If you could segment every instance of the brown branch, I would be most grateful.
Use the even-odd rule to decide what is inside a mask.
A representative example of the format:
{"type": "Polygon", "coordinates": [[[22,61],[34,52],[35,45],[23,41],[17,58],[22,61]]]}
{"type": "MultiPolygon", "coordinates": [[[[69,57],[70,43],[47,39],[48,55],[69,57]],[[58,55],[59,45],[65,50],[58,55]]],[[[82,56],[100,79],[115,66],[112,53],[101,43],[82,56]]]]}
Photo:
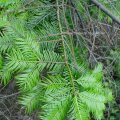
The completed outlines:
{"type": "Polygon", "coordinates": [[[81,23],[81,27],[84,29],[83,21],[81,17],[74,4],[72,1],[73,0],[70,0],[71,6],[74,8],[76,9],[74,9],[81,23]]]}
{"type": "Polygon", "coordinates": [[[95,0],[91,0],[98,8],[99,6],[99,10],[100,9],[106,14],[114,21],[120,25],[120,20],[116,17],[106,8],[104,8],[106,7],[102,5],[99,1],[95,0]]]}

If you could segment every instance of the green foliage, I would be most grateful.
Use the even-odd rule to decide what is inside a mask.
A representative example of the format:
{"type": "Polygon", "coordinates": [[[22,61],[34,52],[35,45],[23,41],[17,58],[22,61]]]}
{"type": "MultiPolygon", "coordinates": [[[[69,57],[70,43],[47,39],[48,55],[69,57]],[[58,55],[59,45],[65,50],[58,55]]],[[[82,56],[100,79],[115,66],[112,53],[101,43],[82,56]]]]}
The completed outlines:
{"type": "MultiPolygon", "coordinates": [[[[19,100],[19,103],[25,108],[27,113],[30,113],[36,110],[40,110],[40,119],[47,120],[62,120],[66,119],[73,120],[89,120],[91,112],[95,119],[102,119],[105,108],[106,103],[112,100],[112,93],[109,88],[105,88],[102,82],[103,75],[102,64],[98,63],[93,71],[89,67],[88,61],[86,60],[87,56],[87,50],[82,42],[80,44],[76,42],[77,38],[82,41],[80,34],[76,37],[73,35],[67,35],[61,32],[67,31],[67,27],[63,20],[65,19],[68,24],[68,28],[70,28],[69,17],[61,18],[65,15],[71,11],[64,11],[60,8],[55,7],[56,2],[44,1],[40,0],[36,0],[36,1],[29,3],[24,11],[20,11],[21,9],[16,12],[10,11],[14,13],[12,16],[7,14],[5,17],[5,22],[1,23],[1,26],[5,27],[6,31],[4,33],[0,38],[0,74],[1,80],[4,85],[9,84],[10,80],[14,79],[16,82],[22,95],[19,100]]],[[[15,7],[16,3],[18,6],[25,5],[25,1],[14,1],[14,3],[11,3],[12,1],[7,2],[7,5],[3,0],[4,6],[8,6],[8,10],[10,5],[15,7]]],[[[58,4],[61,4],[61,1],[57,1],[58,4]]],[[[81,6],[81,2],[79,7],[81,6]]]]}
{"type": "Polygon", "coordinates": [[[1,55],[0,56],[0,70],[2,68],[3,64],[3,59],[1,55]]]}
{"type": "Polygon", "coordinates": [[[114,51],[111,51],[111,55],[114,59],[115,62],[114,69],[116,76],[117,77],[119,78],[120,74],[120,49],[119,48],[114,51]]]}
{"type": "MultiPolygon", "coordinates": [[[[109,11],[119,19],[120,17],[119,6],[120,8],[120,1],[118,0],[112,0],[114,1],[108,0],[98,0],[102,5],[106,7],[109,11]]],[[[90,8],[89,6],[90,13],[92,17],[94,16],[96,18],[100,21],[108,21],[110,24],[112,21],[112,19],[103,12],[100,10],[99,9],[99,8],[94,5],[91,4],[90,8]]]]}

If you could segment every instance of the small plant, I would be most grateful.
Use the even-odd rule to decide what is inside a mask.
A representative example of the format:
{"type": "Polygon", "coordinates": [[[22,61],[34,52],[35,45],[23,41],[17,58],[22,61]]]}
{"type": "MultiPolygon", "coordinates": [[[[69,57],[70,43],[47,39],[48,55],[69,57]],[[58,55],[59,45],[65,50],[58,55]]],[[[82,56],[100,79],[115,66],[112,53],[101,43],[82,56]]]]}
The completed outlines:
{"type": "MultiPolygon", "coordinates": [[[[26,10],[21,13],[21,10],[17,12],[13,12],[13,15],[7,15],[5,20],[3,15],[0,21],[4,21],[4,24],[0,26],[5,27],[4,34],[0,38],[0,74],[1,80],[4,85],[9,84],[10,80],[15,80],[19,89],[21,96],[18,102],[25,108],[27,113],[31,113],[36,110],[40,110],[40,119],[45,120],[63,120],[67,119],[72,120],[90,120],[91,114],[97,119],[102,119],[105,108],[106,103],[112,100],[112,93],[108,88],[104,87],[102,80],[103,76],[102,64],[100,63],[97,64],[94,70],[90,70],[87,58],[87,50],[84,45],[81,35],[77,35],[71,34],[69,30],[73,29],[74,25],[71,25],[72,18],[67,16],[66,14],[70,14],[70,10],[66,10],[63,6],[59,7],[61,4],[65,5],[59,1],[54,2],[47,1],[39,1],[32,2],[33,8],[31,8],[31,5],[27,5],[26,10]]],[[[18,2],[20,7],[25,2],[18,2]]],[[[8,5],[11,6],[11,4],[8,5]]]]}

